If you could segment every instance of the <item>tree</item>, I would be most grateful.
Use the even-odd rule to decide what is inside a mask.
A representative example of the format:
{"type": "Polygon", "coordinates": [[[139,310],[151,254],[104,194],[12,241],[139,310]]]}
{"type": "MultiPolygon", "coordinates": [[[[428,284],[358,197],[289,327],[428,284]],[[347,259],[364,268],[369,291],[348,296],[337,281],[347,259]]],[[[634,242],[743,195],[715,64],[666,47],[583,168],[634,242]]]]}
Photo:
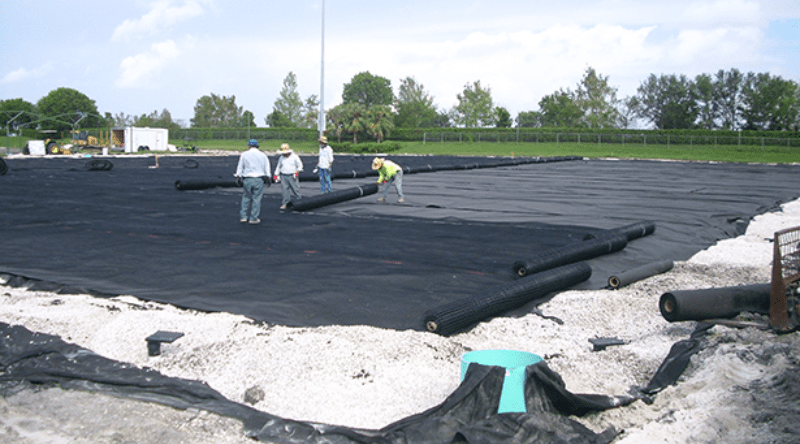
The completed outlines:
{"type": "Polygon", "coordinates": [[[584,113],[576,99],[576,95],[568,89],[566,90],[561,89],[549,95],[544,96],[539,103],[539,124],[543,127],[578,127],[584,125],[583,119],[584,113]]]}
{"type": "Polygon", "coordinates": [[[453,120],[459,125],[466,127],[489,127],[494,125],[496,117],[490,88],[482,88],[479,80],[471,84],[466,84],[462,93],[457,95],[458,103],[453,110],[453,120]]]}
{"type": "Polygon", "coordinates": [[[109,122],[110,126],[124,127],[133,125],[134,120],[135,116],[128,115],[124,113],[119,113],[115,115],[111,115],[110,113],[106,113],[106,118],[109,122]]]}
{"type": "Polygon", "coordinates": [[[345,115],[342,103],[328,110],[326,114],[327,124],[327,131],[333,131],[337,138],[337,142],[341,142],[341,136],[344,131],[345,125],[345,115]]]}
{"type": "Polygon", "coordinates": [[[772,76],[768,73],[747,73],[742,90],[741,114],[744,121],[744,129],[757,130],[783,130],[796,129],[798,124],[797,119],[800,113],[798,99],[798,85],[792,81],[785,80],[778,76],[772,76]]]}
{"type": "Polygon", "coordinates": [[[495,110],[496,121],[495,123],[497,128],[509,128],[512,126],[512,122],[509,111],[503,107],[496,107],[495,110]]]}
{"type": "Polygon", "coordinates": [[[652,74],[637,89],[637,94],[629,99],[628,104],[636,116],[648,120],[658,129],[689,129],[693,127],[698,115],[696,99],[692,82],[684,75],[662,75],[658,77],[652,74]]]}
{"type": "Polygon", "coordinates": [[[374,76],[367,71],[356,74],[350,82],[344,85],[342,97],[344,104],[357,103],[362,105],[366,108],[376,105],[391,105],[394,101],[394,95],[392,91],[391,84],[388,79],[378,76],[374,76]]]}
{"type": "Polygon", "coordinates": [[[440,128],[449,128],[453,126],[453,121],[449,112],[445,110],[440,110],[442,111],[437,111],[437,115],[433,126],[440,128]]]}
{"type": "Polygon", "coordinates": [[[540,113],[533,111],[527,111],[523,112],[520,112],[515,120],[518,128],[531,128],[540,126],[540,113]]]}
{"type": "Polygon", "coordinates": [[[234,95],[229,97],[221,96],[211,93],[211,96],[203,96],[197,100],[194,110],[195,114],[191,121],[191,127],[210,127],[214,128],[225,127],[237,127],[241,125],[242,119],[243,108],[236,105],[234,95]]]}
{"type": "Polygon", "coordinates": [[[304,123],[303,127],[308,128],[314,128],[318,126],[319,114],[319,108],[320,104],[317,95],[310,95],[306,100],[304,106],[303,119],[304,123]]]}
{"type": "Polygon", "coordinates": [[[173,121],[170,113],[167,109],[163,109],[161,113],[154,111],[150,115],[143,114],[139,117],[135,117],[131,120],[130,124],[134,126],[145,127],[165,128],[170,131],[174,131],[180,129],[180,125],[176,122],[173,121]]]}
{"type": "Polygon", "coordinates": [[[11,121],[11,129],[14,129],[21,125],[30,123],[38,119],[38,114],[35,105],[20,98],[0,101],[0,125],[7,130],[11,121]]]}
{"type": "Polygon", "coordinates": [[[346,104],[343,104],[343,108],[344,130],[345,130],[353,134],[353,143],[358,143],[357,137],[360,132],[365,131],[368,127],[367,108],[363,105],[359,103],[350,103],[346,104]]]}
{"type": "Polygon", "coordinates": [[[744,81],[744,75],[735,68],[729,71],[719,70],[714,79],[715,103],[720,127],[724,129],[734,130],[739,128],[741,123],[741,111],[742,89],[744,81]]]}
{"type": "Polygon", "coordinates": [[[255,119],[255,115],[249,110],[245,110],[242,114],[241,120],[239,125],[236,126],[240,127],[256,127],[255,119]]]}
{"type": "Polygon", "coordinates": [[[303,102],[300,95],[297,91],[297,87],[296,76],[293,72],[289,72],[283,82],[283,87],[279,93],[279,97],[275,102],[273,106],[273,111],[277,111],[289,121],[293,127],[301,127],[305,125],[304,116],[303,102]]]}
{"type": "Polygon", "coordinates": [[[366,126],[366,130],[368,134],[376,138],[377,142],[381,143],[386,135],[388,135],[394,127],[392,120],[392,111],[390,107],[386,105],[374,105],[368,109],[365,116],[366,126]]]}
{"type": "Polygon", "coordinates": [[[717,125],[718,108],[715,89],[713,80],[709,74],[699,74],[695,79],[693,86],[697,103],[698,117],[696,124],[697,128],[708,129],[715,129],[717,125]]]}
{"type": "Polygon", "coordinates": [[[71,130],[79,124],[83,127],[98,127],[104,125],[104,120],[99,114],[95,102],[82,93],[74,89],[62,87],[50,92],[37,103],[37,108],[41,119],[40,128],[61,131],[71,130]]]}
{"type": "Polygon", "coordinates": [[[436,108],[433,104],[433,97],[428,94],[424,89],[423,85],[419,83],[412,77],[407,77],[401,80],[397,99],[395,103],[395,107],[398,112],[394,120],[396,127],[415,128],[435,127],[438,115],[436,108]]]}
{"type": "Polygon", "coordinates": [[[273,128],[277,128],[292,127],[293,123],[285,116],[280,112],[274,109],[273,112],[267,115],[265,119],[266,126],[273,128]]]}
{"type": "Polygon", "coordinates": [[[604,77],[600,75],[592,68],[588,67],[582,80],[578,85],[574,98],[577,105],[582,111],[584,125],[593,128],[612,128],[616,127],[619,121],[619,111],[618,109],[619,101],[616,96],[617,89],[609,85],[608,80],[608,76],[604,77]]]}

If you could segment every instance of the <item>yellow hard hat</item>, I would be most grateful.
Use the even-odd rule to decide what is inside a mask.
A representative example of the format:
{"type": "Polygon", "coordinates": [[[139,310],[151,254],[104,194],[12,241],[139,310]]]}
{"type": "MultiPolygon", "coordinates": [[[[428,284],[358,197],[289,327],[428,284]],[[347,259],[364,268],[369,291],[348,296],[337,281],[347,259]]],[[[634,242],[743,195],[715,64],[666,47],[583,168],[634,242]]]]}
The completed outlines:
{"type": "Polygon", "coordinates": [[[293,152],[288,143],[282,143],[279,152],[281,154],[289,154],[293,152]]]}
{"type": "Polygon", "coordinates": [[[372,169],[375,170],[381,168],[384,162],[384,160],[380,158],[377,157],[373,159],[372,165],[372,169]]]}
{"type": "Polygon", "coordinates": [[[321,143],[327,143],[327,137],[325,136],[321,136],[318,141],[321,143]]]}

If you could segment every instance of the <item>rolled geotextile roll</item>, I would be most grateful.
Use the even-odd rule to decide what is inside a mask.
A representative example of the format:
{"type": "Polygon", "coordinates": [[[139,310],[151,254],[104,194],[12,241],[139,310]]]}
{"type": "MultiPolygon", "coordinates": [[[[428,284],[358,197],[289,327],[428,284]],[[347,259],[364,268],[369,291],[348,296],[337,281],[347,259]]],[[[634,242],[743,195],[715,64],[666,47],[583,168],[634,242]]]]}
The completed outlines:
{"type": "Polygon", "coordinates": [[[636,223],[616,228],[610,230],[612,233],[625,235],[629,241],[643,237],[652,234],[655,230],[656,226],[654,221],[643,221],[636,223]]]}
{"type": "Polygon", "coordinates": [[[335,180],[338,179],[343,179],[362,178],[366,177],[366,173],[362,171],[350,170],[345,171],[338,171],[330,176],[335,180]]]}
{"type": "Polygon", "coordinates": [[[577,242],[558,248],[543,251],[535,257],[527,260],[518,260],[513,263],[512,268],[515,274],[522,277],[549,269],[583,260],[590,259],[622,250],[627,244],[626,236],[619,234],[604,234],[593,239],[577,242]]]}
{"type": "Polygon", "coordinates": [[[355,187],[303,198],[287,204],[288,208],[295,211],[304,211],[359,198],[377,193],[378,189],[378,185],[374,183],[355,187]]]}
{"type": "Polygon", "coordinates": [[[1,158],[0,159],[0,175],[5,175],[8,170],[8,167],[5,161],[1,158]]]}
{"type": "Polygon", "coordinates": [[[603,236],[603,235],[614,234],[626,236],[629,241],[633,240],[652,234],[655,230],[655,223],[651,221],[642,221],[636,223],[608,230],[602,232],[598,234],[594,233],[587,234],[584,238],[584,240],[592,239],[603,236]]]}
{"type": "Polygon", "coordinates": [[[201,190],[219,187],[242,187],[234,178],[229,180],[179,180],[175,182],[175,188],[182,191],[187,190],[201,190]]]}
{"type": "Polygon", "coordinates": [[[506,285],[490,293],[474,296],[470,298],[456,300],[428,311],[424,318],[425,327],[428,331],[443,335],[449,335],[483,320],[521,306],[528,302],[543,297],[552,292],[563,290],[586,280],[591,276],[591,268],[583,261],[548,270],[529,276],[506,285]]]}
{"type": "Polygon", "coordinates": [[[770,294],[771,284],[755,284],[740,286],[690,290],[682,290],[663,293],[659,301],[659,308],[663,317],[669,322],[688,321],[699,321],[711,319],[727,319],[736,317],[742,312],[751,312],[768,314],[770,307],[770,294]]]}
{"type": "Polygon", "coordinates": [[[674,265],[672,260],[665,260],[647,264],[610,276],[608,280],[608,287],[615,289],[622,287],[646,278],[669,271],[674,265]]]}

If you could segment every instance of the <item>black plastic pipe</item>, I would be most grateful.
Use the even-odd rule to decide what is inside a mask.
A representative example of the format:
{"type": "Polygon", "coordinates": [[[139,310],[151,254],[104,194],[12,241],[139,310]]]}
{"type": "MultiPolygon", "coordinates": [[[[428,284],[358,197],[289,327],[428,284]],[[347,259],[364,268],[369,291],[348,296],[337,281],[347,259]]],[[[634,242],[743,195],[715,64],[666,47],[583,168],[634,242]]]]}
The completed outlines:
{"type": "Polygon", "coordinates": [[[584,262],[578,262],[531,275],[504,286],[491,293],[478,295],[470,298],[456,300],[430,310],[424,317],[424,323],[427,330],[442,335],[450,335],[483,320],[519,307],[531,301],[545,296],[553,292],[560,291],[584,281],[590,278],[592,272],[590,266],[584,262]]]}
{"type": "Polygon", "coordinates": [[[241,184],[235,179],[228,180],[219,180],[215,181],[209,180],[179,180],[175,182],[175,188],[182,191],[187,190],[201,190],[219,187],[241,187],[241,184]]]}
{"type": "Polygon", "coordinates": [[[378,185],[375,183],[360,186],[307,197],[288,203],[287,208],[296,211],[304,211],[325,206],[343,202],[374,194],[378,192],[378,185]]]}
{"type": "Polygon", "coordinates": [[[664,260],[662,261],[654,262],[613,275],[608,278],[608,287],[612,289],[617,289],[652,276],[663,273],[672,269],[674,265],[673,261],[669,260],[664,260]]]}
{"type": "Polygon", "coordinates": [[[688,321],[701,321],[711,319],[728,319],[736,317],[742,312],[749,312],[769,314],[771,283],[739,286],[691,290],[682,290],[663,293],[659,301],[659,308],[663,317],[669,322],[688,321]]]}
{"type": "Polygon", "coordinates": [[[628,238],[622,234],[610,234],[604,233],[598,237],[566,245],[566,246],[543,251],[535,257],[525,260],[517,260],[512,265],[513,272],[521,277],[575,262],[590,259],[622,250],[627,244],[628,238]]]}

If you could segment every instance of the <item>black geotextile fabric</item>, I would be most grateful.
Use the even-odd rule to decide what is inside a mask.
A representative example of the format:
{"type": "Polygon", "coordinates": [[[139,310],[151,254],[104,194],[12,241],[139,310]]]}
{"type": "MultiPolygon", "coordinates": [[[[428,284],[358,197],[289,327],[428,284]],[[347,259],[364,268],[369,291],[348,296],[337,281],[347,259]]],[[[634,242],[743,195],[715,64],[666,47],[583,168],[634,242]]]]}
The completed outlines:
{"type": "Polygon", "coordinates": [[[35,387],[57,387],[97,392],[157,403],[181,409],[195,408],[238,419],[244,424],[244,434],[259,441],[289,444],[311,443],[340,444],[370,443],[383,444],[518,443],[522,442],[553,443],[610,443],[618,433],[613,427],[597,434],[569,417],[626,405],[639,398],[629,396],[585,395],[569,393],[566,389],[563,380],[543,362],[527,368],[525,385],[526,413],[497,413],[505,372],[504,368],[471,364],[460,386],[440,404],[426,411],[407,417],[378,430],[357,429],[331,425],[306,423],[278,417],[229,400],[202,382],[164,376],[156,371],[110,360],[55,336],[30,331],[22,327],[0,323],[0,394],[4,396],[35,387]]]}
{"type": "MultiPolygon", "coordinates": [[[[25,278],[13,282],[49,290],[107,295],[129,294],[142,298],[207,311],[228,311],[271,323],[293,326],[348,325],[364,324],[387,328],[425,330],[425,312],[455,301],[493,293],[514,281],[513,261],[596,238],[614,229],[650,221],[656,226],[654,233],[628,241],[624,249],[586,261],[593,275],[572,288],[605,288],[610,273],[661,260],[684,260],[718,240],[742,234],[750,219],[800,195],[800,166],[788,165],[709,164],[681,162],[487,158],[432,156],[387,156],[408,171],[404,178],[405,204],[395,204],[396,193],[390,189],[389,204],[378,204],[373,197],[361,197],[307,211],[280,211],[280,185],[265,189],[260,226],[238,223],[241,192],[232,177],[239,156],[168,156],[160,156],[158,169],[153,157],[109,157],[110,167],[91,158],[6,158],[8,172],[0,178],[0,226],[4,226],[0,252],[0,271],[25,278]],[[218,181],[221,185],[180,191],[175,182],[204,183],[218,181]]],[[[375,184],[369,156],[337,156],[333,167],[335,191],[375,184]]],[[[320,195],[316,176],[307,171],[301,175],[303,196],[320,195]]],[[[539,299],[504,314],[528,313],[539,299]]],[[[308,171],[316,165],[316,156],[303,156],[308,171]]]]}

